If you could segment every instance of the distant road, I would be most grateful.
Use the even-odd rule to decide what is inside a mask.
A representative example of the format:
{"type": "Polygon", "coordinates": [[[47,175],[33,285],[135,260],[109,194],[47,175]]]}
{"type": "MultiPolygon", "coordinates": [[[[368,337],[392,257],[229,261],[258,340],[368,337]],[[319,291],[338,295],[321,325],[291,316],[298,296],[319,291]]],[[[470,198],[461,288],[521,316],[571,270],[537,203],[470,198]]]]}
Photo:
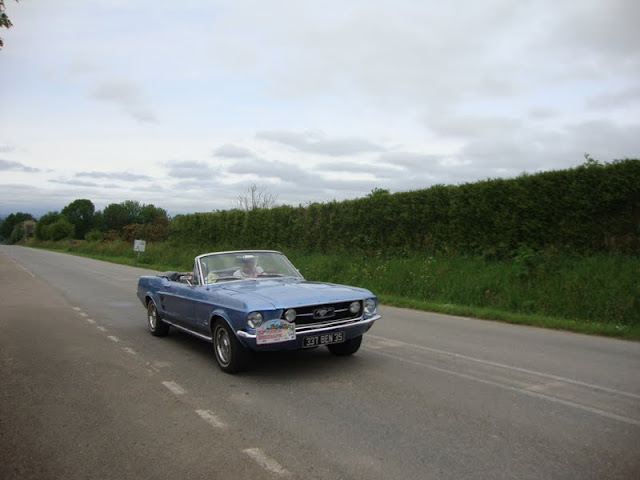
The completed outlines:
{"type": "Polygon", "coordinates": [[[138,277],[150,271],[57,253],[0,245],[0,479],[141,479],[146,478],[299,479],[640,479],[640,343],[385,307],[382,318],[365,337],[362,348],[353,358],[335,358],[324,349],[260,356],[252,371],[232,377],[217,369],[210,345],[173,330],[167,338],[153,338],[146,330],[144,309],[134,294],[138,277]]]}

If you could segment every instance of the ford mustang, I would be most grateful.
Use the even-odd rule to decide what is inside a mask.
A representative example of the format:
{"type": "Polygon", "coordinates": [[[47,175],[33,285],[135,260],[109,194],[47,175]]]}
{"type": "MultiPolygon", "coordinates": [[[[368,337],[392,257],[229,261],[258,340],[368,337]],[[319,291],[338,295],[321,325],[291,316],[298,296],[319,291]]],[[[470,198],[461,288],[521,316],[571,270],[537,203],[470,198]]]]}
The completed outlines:
{"type": "Polygon", "coordinates": [[[307,281],[282,253],[269,250],[206,253],[195,257],[193,272],[169,272],[140,277],[136,294],[147,310],[147,322],[150,333],[155,336],[166,336],[173,327],[212,343],[218,365],[224,372],[235,373],[248,367],[252,351],[288,350],[326,346],[332,354],[340,356],[351,355],[359,349],[363,336],[380,317],[377,297],[367,289],[335,284],[307,281]]]}

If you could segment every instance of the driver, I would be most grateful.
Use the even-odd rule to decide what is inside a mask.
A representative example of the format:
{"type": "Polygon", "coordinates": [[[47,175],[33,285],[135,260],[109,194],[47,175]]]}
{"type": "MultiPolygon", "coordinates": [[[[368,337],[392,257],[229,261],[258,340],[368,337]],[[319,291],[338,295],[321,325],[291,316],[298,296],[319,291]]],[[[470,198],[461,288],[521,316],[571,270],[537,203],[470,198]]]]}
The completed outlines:
{"type": "Polygon", "coordinates": [[[240,278],[256,278],[265,271],[262,268],[257,266],[257,258],[252,255],[245,255],[240,258],[241,268],[234,272],[234,276],[240,278]]]}

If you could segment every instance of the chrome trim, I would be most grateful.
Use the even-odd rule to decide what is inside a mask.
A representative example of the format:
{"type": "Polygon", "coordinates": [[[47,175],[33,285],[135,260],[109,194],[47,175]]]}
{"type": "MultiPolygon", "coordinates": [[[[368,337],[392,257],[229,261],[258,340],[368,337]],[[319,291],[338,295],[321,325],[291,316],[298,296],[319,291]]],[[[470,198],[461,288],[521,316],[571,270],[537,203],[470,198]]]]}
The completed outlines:
{"type": "MultiPolygon", "coordinates": [[[[350,327],[367,325],[367,324],[372,323],[380,319],[381,315],[377,314],[367,319],[361,318],[361,319],[341,321],[320,324],[296,326],[296,335],[301,334],[312,334],[319,333],[342,327],[350,327]]],[[[236,333],[238,337],[252,340],[256,339],[256,335],[241,330],[237,330],[236,333]]]]}
{"type": "MultiPolygon", "coordinates": [[[[314,313],[312,312],[310,313],[300,313],[297,315],[303,317],[301,316],[313,317],[314,313]]],[[[341,313],[349,310],[347,309],[349,308],[338,309],[334,308],[334,312],[337,313],[341,313]]],[[[318,308],[314,308],[314,310],[321,308],[323,307],[316,307],[318,308]]],[[[300,308],[302,307],[298,307],[296,308],[300,308]]],[[[310,308],[312,307],[308,307],[306,308],[310,308]]],[[[331,305],[328,306],[331,307],[331,305]]]]}
{"type": "MultiPolygon", "coordinates": [[[[293,278],[302,281],[306,281],[298,269],[292,263],[282,252],[275,250],[268,250],[256,249],[254,250],[233,250],[217,252],[212,252],[201,254],[195,257],[194,261],[200,266],[200,262],[203,258],[211,256],[225,255],[230,254],[252,253],[261,254],[267,253],[278,254],[282,256],[286,262],[292,267],[294,271],[298,273],[298,277],[287,275],[286,278],[293,278]]],[[[212,286],[212,284],[204,284],[204,277],[205,276],[201,275],[202,285],[212,286]]],[[[200,269],[199,271],[200,275],[202,273],[200,269]]],[[[238,280],[244,280],[239,278],[238,280]]]]}
{"type": "Polygon", "coordinates": [[[167,321],[163,319],[164,322],[167,323],[172,326],[185,332],[193,335],[207,341],[211,342],[212,338],[189,329],[184,327],[167,321]]]}
{"type": "Polygon", "coordinates": [[[306,324],[296,325],[296,334],[301,333],[306,333],[309,331],[314,331],[319,328],[332,328],[336,327],[354,325],[358,325],[362,323],[363,317],[356,318],[352,318],[329,321],[323,322],[319,322],[311,324],[306,324]]]}

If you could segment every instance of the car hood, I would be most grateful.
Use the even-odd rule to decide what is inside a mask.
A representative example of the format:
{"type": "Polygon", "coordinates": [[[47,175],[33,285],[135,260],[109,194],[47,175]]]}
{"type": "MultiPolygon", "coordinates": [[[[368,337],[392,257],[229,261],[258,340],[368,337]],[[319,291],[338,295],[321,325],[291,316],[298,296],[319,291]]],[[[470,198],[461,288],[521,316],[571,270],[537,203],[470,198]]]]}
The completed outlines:
{"type": "Polygon", "coordinates": [[[265,279],[261,280],[248,280],[227,284],[224,288],[227,294],[243,300],[244,302],[260,304],[266,301],[276,308],[298,307],[308,305],[330,303],[375,297],[370,291],[362,288],[327,283],[290,279],[265,279]]]}

